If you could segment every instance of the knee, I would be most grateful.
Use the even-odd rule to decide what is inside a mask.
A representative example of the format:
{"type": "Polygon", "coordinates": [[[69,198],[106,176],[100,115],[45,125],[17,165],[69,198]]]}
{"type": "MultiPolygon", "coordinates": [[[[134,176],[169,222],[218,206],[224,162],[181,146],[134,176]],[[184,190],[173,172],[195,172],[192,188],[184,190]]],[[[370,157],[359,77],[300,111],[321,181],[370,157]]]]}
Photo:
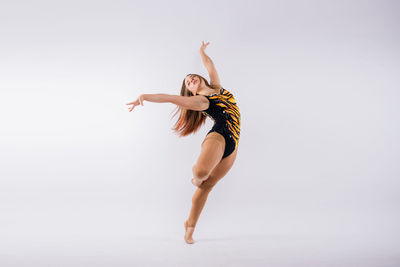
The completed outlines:
{"type": "Polygon", "coordinates": [[[194,177],[195,177],[202,180],[208,179],[207,178],[209,174],[209,170],[206,169],[196,165],[195,164],[192,168],[192,170],[194,177]]]}

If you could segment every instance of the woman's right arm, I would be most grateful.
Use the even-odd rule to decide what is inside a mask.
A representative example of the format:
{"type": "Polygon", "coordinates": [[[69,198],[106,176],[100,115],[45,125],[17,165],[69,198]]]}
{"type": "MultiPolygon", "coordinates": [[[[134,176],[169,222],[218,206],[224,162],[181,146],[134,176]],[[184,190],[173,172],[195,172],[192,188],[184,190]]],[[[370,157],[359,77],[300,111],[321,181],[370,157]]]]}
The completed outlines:
{"type": "Polygon", "coordinates": [[[208,100],[203,96],[182,96],[178,95],[162,94],[143,94],[143,99],[146,101],[154,102],[159,103],[172,103],[177,105],[183,108],[193,110],[200,111],[204,110],[208,108],[208,100]]]}
{"type": "Polygon", "coordinates": [[[209,74],[210,80],[210,84],[218,87],[222,87],[218,73],[217,73],[215,65],[211,58],[205,53],[205,49],[209,43],[204,43],[204,40],[200,49],[200,52],[203,63],[209,74]]]}

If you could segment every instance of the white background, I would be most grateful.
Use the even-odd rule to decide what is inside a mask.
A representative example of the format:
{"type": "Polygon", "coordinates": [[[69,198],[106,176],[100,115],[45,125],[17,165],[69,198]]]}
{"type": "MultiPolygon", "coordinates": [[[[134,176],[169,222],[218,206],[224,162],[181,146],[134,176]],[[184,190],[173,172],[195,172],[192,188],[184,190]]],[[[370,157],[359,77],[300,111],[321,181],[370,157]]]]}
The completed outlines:
{"type": "Polygon", "coordinates": [[[399,1],[74,1],[0,1],[0,161],[0,266],[206,266],[400,266],[399,195],[400,159],[399,72],[400,68],[399,1]],[[180,138],[171,130],[177,118],[174,104],[146,102],[129,113],[126,104],[144,93],[179,94],[185,74],[196,73],[208,78],[199,53],[202,40],[211,44],[205,50],[215,63],[222,85],[235,96],[242,115],[241,136],[236,164],[211,192],[194,234],[195,245],[185,244],[183,222],[188,216],[195,187],[191,183],[191,168],[199,155],[201,142],[212,125],[211,119],[197,134],[180,138]]]}

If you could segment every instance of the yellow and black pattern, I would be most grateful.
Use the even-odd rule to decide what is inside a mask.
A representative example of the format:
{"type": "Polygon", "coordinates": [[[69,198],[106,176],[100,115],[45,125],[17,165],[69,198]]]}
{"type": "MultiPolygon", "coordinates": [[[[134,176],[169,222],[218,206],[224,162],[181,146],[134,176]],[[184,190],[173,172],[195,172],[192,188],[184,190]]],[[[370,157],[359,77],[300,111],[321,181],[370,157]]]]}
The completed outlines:
{"type": "Polygon", "coordinates": [[[240,111],[233,95],[227,90],[221,87],[220,93],[206,96],[210,102],[209,109],[202,111],[204,115],[208,116],[215,122],[214,126],[212,130],[218,131],[230,136],[234,139],[235,143],[235,149],[238,145],[240,134],[240,130],[241,122],[240,111]]]}

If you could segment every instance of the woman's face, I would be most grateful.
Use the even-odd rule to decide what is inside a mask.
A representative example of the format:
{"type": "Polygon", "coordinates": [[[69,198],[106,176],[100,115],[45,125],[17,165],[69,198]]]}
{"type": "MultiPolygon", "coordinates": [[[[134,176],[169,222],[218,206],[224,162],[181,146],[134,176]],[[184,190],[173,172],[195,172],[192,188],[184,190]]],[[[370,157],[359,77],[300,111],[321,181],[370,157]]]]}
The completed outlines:
{"type": "Polygon", "coordinates": [[[193,95],[196,95],[198,89],[200,84],[201,84],[201,80],[198,76],[193,74],[190,74],[185,77],[185,85],[188,90],[192,92],[193,95]]]}

